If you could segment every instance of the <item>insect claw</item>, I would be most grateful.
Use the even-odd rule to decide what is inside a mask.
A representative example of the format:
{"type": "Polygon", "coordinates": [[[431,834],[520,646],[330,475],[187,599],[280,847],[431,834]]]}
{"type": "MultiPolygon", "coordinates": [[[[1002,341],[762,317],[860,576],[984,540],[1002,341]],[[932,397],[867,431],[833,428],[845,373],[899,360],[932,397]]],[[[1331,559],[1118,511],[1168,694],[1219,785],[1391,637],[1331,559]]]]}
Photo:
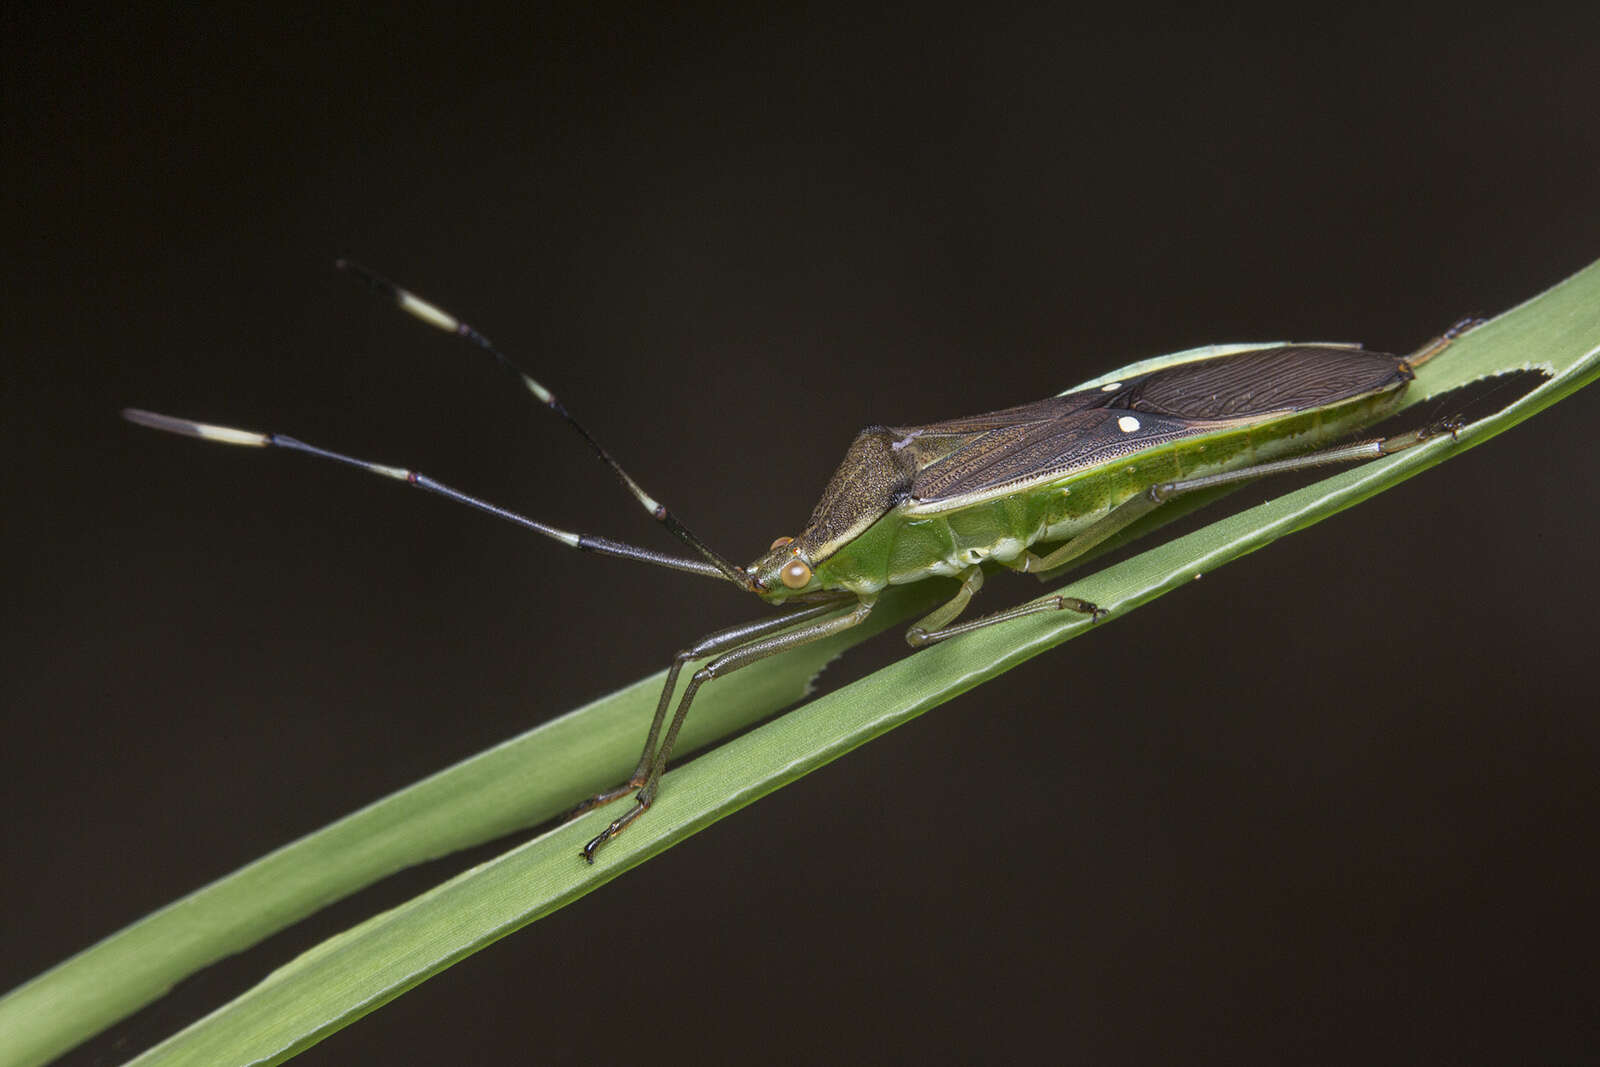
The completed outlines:
{"type": "Polygon", "coordinates": [[[587,843],[583,848],[580,855],[591,867],[594,863],[594,855],[598,848],[611,838],[618,829],[618,825],[614,821],[607,829],[587,843]]]}

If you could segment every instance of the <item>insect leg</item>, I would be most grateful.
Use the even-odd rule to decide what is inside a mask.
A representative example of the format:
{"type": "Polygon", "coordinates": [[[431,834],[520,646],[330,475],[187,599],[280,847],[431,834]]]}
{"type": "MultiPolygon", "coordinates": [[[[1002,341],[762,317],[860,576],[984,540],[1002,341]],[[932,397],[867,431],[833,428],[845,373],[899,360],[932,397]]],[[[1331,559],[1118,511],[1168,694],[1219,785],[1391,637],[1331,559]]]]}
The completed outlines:
{"type": "Polygon", "coordinates": [[[715,632],[676,654],[668,671],[639,760],[628,778],[617,786],[587,799],[567,815],[571,818],[620,798],[644,785],[649,776],[661,731],[682,668],[689,662],[726,652],[742,644],[780,632],[792,626],[839,610],[842,604],[839,598],[777,617],[766,618],[715,632]]]}
{"type": "Polygon", "coordinates": [[[871,612],[876,599],[862,598],[855,606],[841,615],[811,622],[796,629],[774,634],[764,633],[733,648],[700,668],[691,678],[679,702],[659,748],[653,756],[647,778],[636,796],[635,805],[584,846],[581,855],[589,863],[593,864],[595,852],[639,817],[652,803],[657,793],[667,760],[694,698],[701,686],[751,663],[842,632],[861,623],[871,612]]]}
{"type": "Polygon", "coordinates": [[[921,622],[907,631],[906,640],[914,648],[920,648],[993,625],[1036,614],[1068,610],[1089,615],[1096,620],[1105,615],[1106,611],[1089,602],[1077,598],[1055,595],[973,619],[967,622],[930,631],[923,629],[921,622]]]}
{"type": "Polygon", "coordinates": [[[941,631],[964,611],[975,593],[983,586],[983,574],[980,566],[971,566],[962,573],[960,586],[954,596],[947,602],[917,621],[907,632],[907,641],[914,647],[921,647],[920,638],[931,632],[941,631]]]}
{"type": "MultiPolygon", "coordinates": [[[[951,600],[913,625],[905,634],[906,641],[912,648],[921,648],[991,625],[1039,613],[1070,610],[1098,619],[1107,613],[1093,603],[1078,598],[1056,595],[993,613],[956,625],[949,625],[969,603],[972,596],[982,585],[981,568],[973,566],[963,575],[961,588],[951,600]]],[[[1134,515],[1094,539],[1089,546],[1077,547],[1079,540],[1094,533],[1097,527],[1120,514],[1126,503],[1062,548],[1072,548],[1074,556],[1139,516],[1134,515]]],[[[1040,558],[1029,552],[1015,561],[1004,565],[1020,571],[1039,570],[1040,558]]]]}
{"type": "Polygon", "coordinates": [[[1187,492],[1224,486],[1275,474],[1291,472],[1323,466],[1367,461],[1400,452],[1446,434],[1454,438],[1465,423],[1457,416],[1438,421],[1413,431],[1365,441],[1277,461],[1259,464],[1231,471],[1175,481],[1154,486],[1142,495],[1159,504],[1187,492]]]}
{"type": "Polygon", "coordinates": [[[960,625],[950,625],[965,609],[974,594],[981,588],[983,580],[981,567],[972,566],[961,575],[961,586],[951,600],[916,622],[904,635],[911,648],[921,648],[960,634],[998,622],[1046,611],[1073,610],[1098,618],[1105,613],[1091,603],[1076,598],[1056,596],[987,615],[960,625]]]}

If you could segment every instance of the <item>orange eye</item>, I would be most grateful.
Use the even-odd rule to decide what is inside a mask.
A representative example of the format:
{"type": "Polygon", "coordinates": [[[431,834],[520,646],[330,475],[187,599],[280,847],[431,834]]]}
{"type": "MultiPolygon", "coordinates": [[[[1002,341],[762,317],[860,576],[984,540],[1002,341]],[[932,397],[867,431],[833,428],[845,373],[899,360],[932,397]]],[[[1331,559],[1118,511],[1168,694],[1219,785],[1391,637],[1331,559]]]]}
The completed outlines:
{"type": "Polygon", "coordinates": [[[784,565],[780,573],[780,579],[786,587],[796,590],[803,588],[811,581],[812,575],[811,568],[803,561],[797,558],[784,565]]]}
{"type": "Polygon", "coordinates": [[[778,548],[792,543],[793,537],[780,537],[773,541],[769,547],[769,551],[774,550],[778,548]]]}

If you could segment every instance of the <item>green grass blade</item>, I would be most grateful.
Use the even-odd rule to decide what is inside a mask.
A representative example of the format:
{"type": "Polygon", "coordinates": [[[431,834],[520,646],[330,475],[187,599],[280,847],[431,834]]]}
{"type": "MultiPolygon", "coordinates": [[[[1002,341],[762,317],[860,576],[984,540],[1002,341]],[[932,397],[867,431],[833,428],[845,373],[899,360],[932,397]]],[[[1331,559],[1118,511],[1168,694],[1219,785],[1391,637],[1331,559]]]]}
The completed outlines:
{"type": "MultiPolygon", "coordinates": [[[[178,981],[399,870],[545,822],[630,773],[664,678],[664,671],[571,712],[379,800],[244,867],[147,916],[0,997],[0,1067],[44,1063],[164,994],[178,981]]],[[[894,612],[851,634],[754,665],[703,693],[679,740],[686,752],[698,750],[804,697],[818,672],[844,649],[895,623],[894,612]]]]}
{"type": "MultiPolygon", "coordinates": [[[[148,1052],[145,1061],[189,1063],[277,1062],[316,1042],[474,951],[597,887],[696,831],[914,716],[1084,631],[1088,623],[1065,614],[1035,617],[930,648],[775,720],[672,772],[651,814],[609,845],[593,869],[576,860],[577,848],[610,817],[600,812],[549,832],[303,954],[231,1003],[148,1052]]],[[[30,1062],[81,1039],[202,963],[230,952],[390,870],[538,821],[628,768],[655,696],[647,680],[359,812],[132,926],[0,1000],[0,1047],[8,1051],[32,1014],[50,1014],[54,1044],[8,1062],[30,1062]],[[325,878],[307,861],[357,841],[352,822],[365,818],[389,838],[344,872],[325,878]],[[212,942],[198,932],[178,964],[146,960],[167,951],[157,932],[203,928],[210,909],[225,902],[229,936],[212,942]],[[269,898],[266,871],[285,862],[303,878],[289,903],[269,898]],[[143,985],[114,1006],[87,1008],[84,996],[136,980],[143,985]],[[476,828],[463,836],[451,827],[466,818],[476,828]]],[[[1073,591],[1113,610],[1101,626],[1197,576],[1342,510],[1514,425],[1600,375],[1600,263],[1473,332],[1420,370],[1407,404],[1419,403],[1472,380],[1516,369],[1541,368],[1550,378],[1507,408],[1447,438],[1341,473],[1070,583],[1073,591]]],[[[692,721],[700,745],[785,703],[841,641],[800,663],[797,653],[771,661],[770,680],[752,688],[756,666],[707,689],[692,721]]]]}

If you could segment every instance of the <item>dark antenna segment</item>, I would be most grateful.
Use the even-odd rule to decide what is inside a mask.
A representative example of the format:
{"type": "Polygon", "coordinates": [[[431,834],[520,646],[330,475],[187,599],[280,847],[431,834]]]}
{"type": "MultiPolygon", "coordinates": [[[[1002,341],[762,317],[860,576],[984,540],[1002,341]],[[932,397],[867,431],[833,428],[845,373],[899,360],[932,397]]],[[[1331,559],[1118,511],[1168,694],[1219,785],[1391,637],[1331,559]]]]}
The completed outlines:
{"type": "MultiPolygon", "coordinates": [[[[727,577],[720,568],[704,560],[671,556],[649,549],[564,530],[524,516],[454,489],[414,470],[364,460],[328,450],[279,434],[256,432],[200,422],[128,407],[121,412],[128,421],[150,428],[219,443],[256,447],[282,448],[345,464],[408,484],[511,522],[579,550],[643,562],[715,578],[727,577]]],[[[738,583],[746,584],[742,575],[738,583]]]]}
{"type": "Polygon", "coordinates": [[[373,292],[392,301],[399,309],[432,326],[459,338],[493,357],[500,365],[518,376],[524,385],[537,400],[567,422],[588,444],[600,460],[608,466],[627,490],[646,511],[670,533],[706,560],[719,575],[743,587],[749,582],[743,570],[712,549],[684,525],[664,506],[647,493],[567,409],[557,396],[516,364],[477,329],[366,267],[346,259],[338,259],[337,267],[364,282],[373,292]]]}

